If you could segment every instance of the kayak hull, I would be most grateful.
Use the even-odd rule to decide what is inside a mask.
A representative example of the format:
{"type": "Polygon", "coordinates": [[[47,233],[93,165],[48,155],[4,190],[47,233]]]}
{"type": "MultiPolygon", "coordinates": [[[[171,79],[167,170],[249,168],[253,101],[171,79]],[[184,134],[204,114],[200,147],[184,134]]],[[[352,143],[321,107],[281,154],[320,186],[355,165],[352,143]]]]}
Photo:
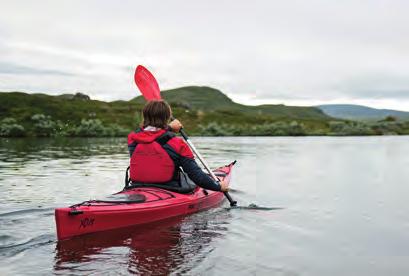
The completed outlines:
{"type": "MultiPolygon", "coordinates": [[[[121,191],[117,194],[129,196],[142,196],[145,200],[139,203],[119,203],[95,201],[89,201],[68,207],[55,209],[55,217],[58,241],[86,234],[137,225],[145,224],[159,221],[174,217],[186,215],[201,211],[217,206],[223,201],[224,197],[222,192],[206,191],[198,186],[192,194],[182,194],[152,187],[144,187],[121,191]]],[[[221,178],[229,182],[230,180],[233,164],[216,169],[215,172],[221,178]]]]}

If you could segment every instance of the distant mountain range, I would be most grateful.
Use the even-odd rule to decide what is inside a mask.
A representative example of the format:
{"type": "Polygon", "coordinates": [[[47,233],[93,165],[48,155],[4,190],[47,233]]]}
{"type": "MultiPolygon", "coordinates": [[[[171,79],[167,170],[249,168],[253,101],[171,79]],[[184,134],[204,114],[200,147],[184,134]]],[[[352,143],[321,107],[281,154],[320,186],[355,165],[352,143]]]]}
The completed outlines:
{"type": "Polygon", "coordinates": [[[393,110],[389,109],[378,109],[360,105],[344,104],[330,104],[326,105],[315,106],[320,109],[329,116],[336,118],[355,120],[380,120],[384,119],[389,116],[392,116],[398,119],[407,120],[409,119],[409,112],[393,110]]]}

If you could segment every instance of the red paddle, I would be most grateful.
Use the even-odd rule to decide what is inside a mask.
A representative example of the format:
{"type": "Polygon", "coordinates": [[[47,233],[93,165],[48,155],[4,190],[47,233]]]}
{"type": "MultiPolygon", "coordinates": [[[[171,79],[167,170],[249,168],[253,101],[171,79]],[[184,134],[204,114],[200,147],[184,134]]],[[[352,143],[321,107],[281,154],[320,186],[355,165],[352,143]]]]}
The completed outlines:
{"type": "Polygon", "coordinates": [[[139,89],[144,97],[147,101],[154,100],[160,100],[161,98],[159,85],[154,77],[146,68],[139,64],[136,68],[134,78],[136,84],[139,89]]]}
{"type": "MultiPolygon", "coordinates": [[[[156,80],[152,74],[144,67],[141,64],[136,67],[134,78],[137,86],[143,96],[147,101],[154,100],[160,100],[161,96],[159,86],[156,80]]],[[[183,129],[179,129],[181,134],[189,146],[215,181],[218,181],[218,179],[197,150],[186,134],[183,129]]],[[[237,202],[232,199],[228,192],[224,192],[224,194],[229,201],[231,206],[236,206],[237,202]]]]}

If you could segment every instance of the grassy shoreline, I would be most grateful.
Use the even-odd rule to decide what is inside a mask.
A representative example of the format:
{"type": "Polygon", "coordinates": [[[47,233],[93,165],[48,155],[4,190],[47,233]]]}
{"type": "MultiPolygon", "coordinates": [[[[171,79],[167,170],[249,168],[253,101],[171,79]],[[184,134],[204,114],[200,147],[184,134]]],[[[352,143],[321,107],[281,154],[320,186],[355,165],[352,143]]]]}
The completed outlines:
{"type": "MultiPolygon", "coordinates": [[[[235,103],[220,91],[207,87],[185,87],[162,92],[163,97],[169,102],[172,107],[174,116],[181,120],[189,134],[195,136],[357,136],[380,135],[409,135],[409,121],[399,121],[392,117],[373,122],[368,122],[345,120],[329,117],[316,107],[297,107],[281,105],[271,105],[249,106],[235,103]]],[[[133,130],[137,128],[141,121],[141,111],[145,102],[141,96],[135,98],[129,101],[119,101],[107,102],[92,100],[86,95],[82,94],[53,96],[42,94],[29,94],[18,92],[2,92],[0,96],[0,137],[123,137],[133,130]]]]}

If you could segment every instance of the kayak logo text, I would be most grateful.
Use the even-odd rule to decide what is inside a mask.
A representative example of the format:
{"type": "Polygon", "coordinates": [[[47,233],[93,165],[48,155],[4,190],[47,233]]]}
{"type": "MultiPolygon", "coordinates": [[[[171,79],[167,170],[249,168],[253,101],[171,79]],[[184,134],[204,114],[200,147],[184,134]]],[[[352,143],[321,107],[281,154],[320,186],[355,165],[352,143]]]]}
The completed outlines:
{"type": "Polygon", "coordinates": [[[93,218],[83,218],[85,219],[81,219],[79,227],[79,229],[89,227],[89,226],[93,226],[95,219],[93,218]]]}

